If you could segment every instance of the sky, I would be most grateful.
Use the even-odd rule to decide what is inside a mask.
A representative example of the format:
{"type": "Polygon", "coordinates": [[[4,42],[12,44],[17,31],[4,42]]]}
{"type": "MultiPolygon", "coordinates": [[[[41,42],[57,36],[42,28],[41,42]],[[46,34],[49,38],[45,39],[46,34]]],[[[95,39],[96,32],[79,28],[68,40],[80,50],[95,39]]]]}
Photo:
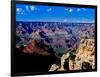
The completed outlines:
{"type": "Polygon", "coordinates": [[[90,23],[95,21],[95,9],[93,8],[88,8],[72,7],[66,7],[62,6],[64,7],[58,6],[53,6],[37,5],[32,5],[20,4],[16,4],[16,21],[24,21],[39,22],[37,21],[44,22],[82,22],[80,23],[84,22],[82,23],[90,22],[90,23]]]}

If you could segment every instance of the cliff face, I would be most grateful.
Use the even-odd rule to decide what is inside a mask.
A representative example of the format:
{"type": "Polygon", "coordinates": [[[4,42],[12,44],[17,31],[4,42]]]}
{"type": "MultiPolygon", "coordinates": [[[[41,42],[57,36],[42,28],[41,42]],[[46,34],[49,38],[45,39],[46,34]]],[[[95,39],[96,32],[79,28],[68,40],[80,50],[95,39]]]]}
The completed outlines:
{"type": "Polygon", "coordinates": [[[55,70],[59,71],[74,70],[79,70],[90,69],[91,66],[91,69],[95,69],[95,43],[94,39],[82,39],[80,42],[79,47],[78,45],[78,49],[73,53],[73,51],[71,57],[69,52],[62,55],[61,60],[60,66],[59,66],[56,64],[54,64],[54,67],[52,64],[53,67],[51,67],[50,71],[54,71],[55,70]],[[69,60],[67,62],[68,68],[65,68],[66,64],[65,66],[66,60],[67,59],[69,60]],[[74,56],[76,57],[73,57],[74,56]],[[56,65],[56,68],[55,66],[56,65]],[[54,70],[51,70],[52,69],[54,70]]]}
{"type": "Polygon", "coordinates": [[[77,65],[81,65],[79,66],[81,70],[82,62],[86,62],[90,63],[90,64],[92,67],[93,70],[95,67],[95,43],[94,39],[82,39],[80,42],[80,44],[76,54],[76,58],[75,59],[76,63],[75,67],[76,65],[75,69],[78,69],[77,65]]]}

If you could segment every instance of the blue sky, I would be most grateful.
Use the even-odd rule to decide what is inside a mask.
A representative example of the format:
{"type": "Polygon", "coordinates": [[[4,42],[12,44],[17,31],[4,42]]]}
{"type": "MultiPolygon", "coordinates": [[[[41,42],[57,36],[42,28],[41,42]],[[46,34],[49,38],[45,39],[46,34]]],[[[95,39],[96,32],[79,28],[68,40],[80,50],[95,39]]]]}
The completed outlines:
{"type": "Polygon", "coordinates": [[[51,6],[35,5],[30,5],[20,4],[16,4],[16,21],[34,21],[49,22],[82,22],[80,23],[84,22],[82,23],[87,22],[94,22],[95,18],[95,9],[91,8],[85,8],[71,7],[67,7],[51,6]]]}

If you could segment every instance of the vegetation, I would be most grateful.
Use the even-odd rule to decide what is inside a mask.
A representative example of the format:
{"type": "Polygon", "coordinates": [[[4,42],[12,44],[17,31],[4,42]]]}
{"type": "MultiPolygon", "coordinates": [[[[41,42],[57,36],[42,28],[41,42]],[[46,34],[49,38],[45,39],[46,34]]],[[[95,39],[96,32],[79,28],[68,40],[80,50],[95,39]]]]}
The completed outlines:
{"type": "Polygon", "coordinates": [[[73,64],[72,67],[74,70],[75,59],[76,55],[74,53],[70,52],[69,55],[69,60],[72,60],[73,64]]]}
{"type": "Polygon", "coordinates": [[[69,58],[65,59],[64,67],[65,71],[69,71],[69,59],[67,59],[69,58]]]}
{"type": "Polygon", "coordinates": [[[82,69],[84,70],[88,70],[92,69],[92,68],[91,64],[87,62],[83,62],[82,65],[82,69]]]}
{"type": "Polygon", "coordinates": [[[69,59],[71,60],[75,60],[76,55],[74,53],[70,52],[69,55],[69,59]]]}

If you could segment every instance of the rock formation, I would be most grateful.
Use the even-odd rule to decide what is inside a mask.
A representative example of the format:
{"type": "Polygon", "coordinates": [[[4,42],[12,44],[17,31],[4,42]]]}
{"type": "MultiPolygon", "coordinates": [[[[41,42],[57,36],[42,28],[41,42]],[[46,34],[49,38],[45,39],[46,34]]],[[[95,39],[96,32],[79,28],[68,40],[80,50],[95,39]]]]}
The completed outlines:
{"type": "MultiPolygon", "coordinates": [[[[69,67],[68,65],[69,69],[67,67],[67,70],[84,70],[82,67],[84,62],[89,64],[89,65],[93,67],[90,69],[95,69],[95,43],[94,39],[82,39],[80,42],[78,49],[73,53],[74,52],[71,52],[71,51],[66,53],[62,55],[61,59],[61,63],[60,64],[62,65],[59,66],[55,64],[51,66],[51,68],[49,71],[53,71],[55,70],[60,71],[65,71],[64,64],[67,58],[68,60],[69,65],[68,63],[69,67]],[[71,55],[70,57],[70,52],[71,54],[71,55]],[[52,69],[54,70],[52,70],[51,69],[52,69]]],[[[86,66],[86,69],[88,69],[88,66],[86,66]]]]}

